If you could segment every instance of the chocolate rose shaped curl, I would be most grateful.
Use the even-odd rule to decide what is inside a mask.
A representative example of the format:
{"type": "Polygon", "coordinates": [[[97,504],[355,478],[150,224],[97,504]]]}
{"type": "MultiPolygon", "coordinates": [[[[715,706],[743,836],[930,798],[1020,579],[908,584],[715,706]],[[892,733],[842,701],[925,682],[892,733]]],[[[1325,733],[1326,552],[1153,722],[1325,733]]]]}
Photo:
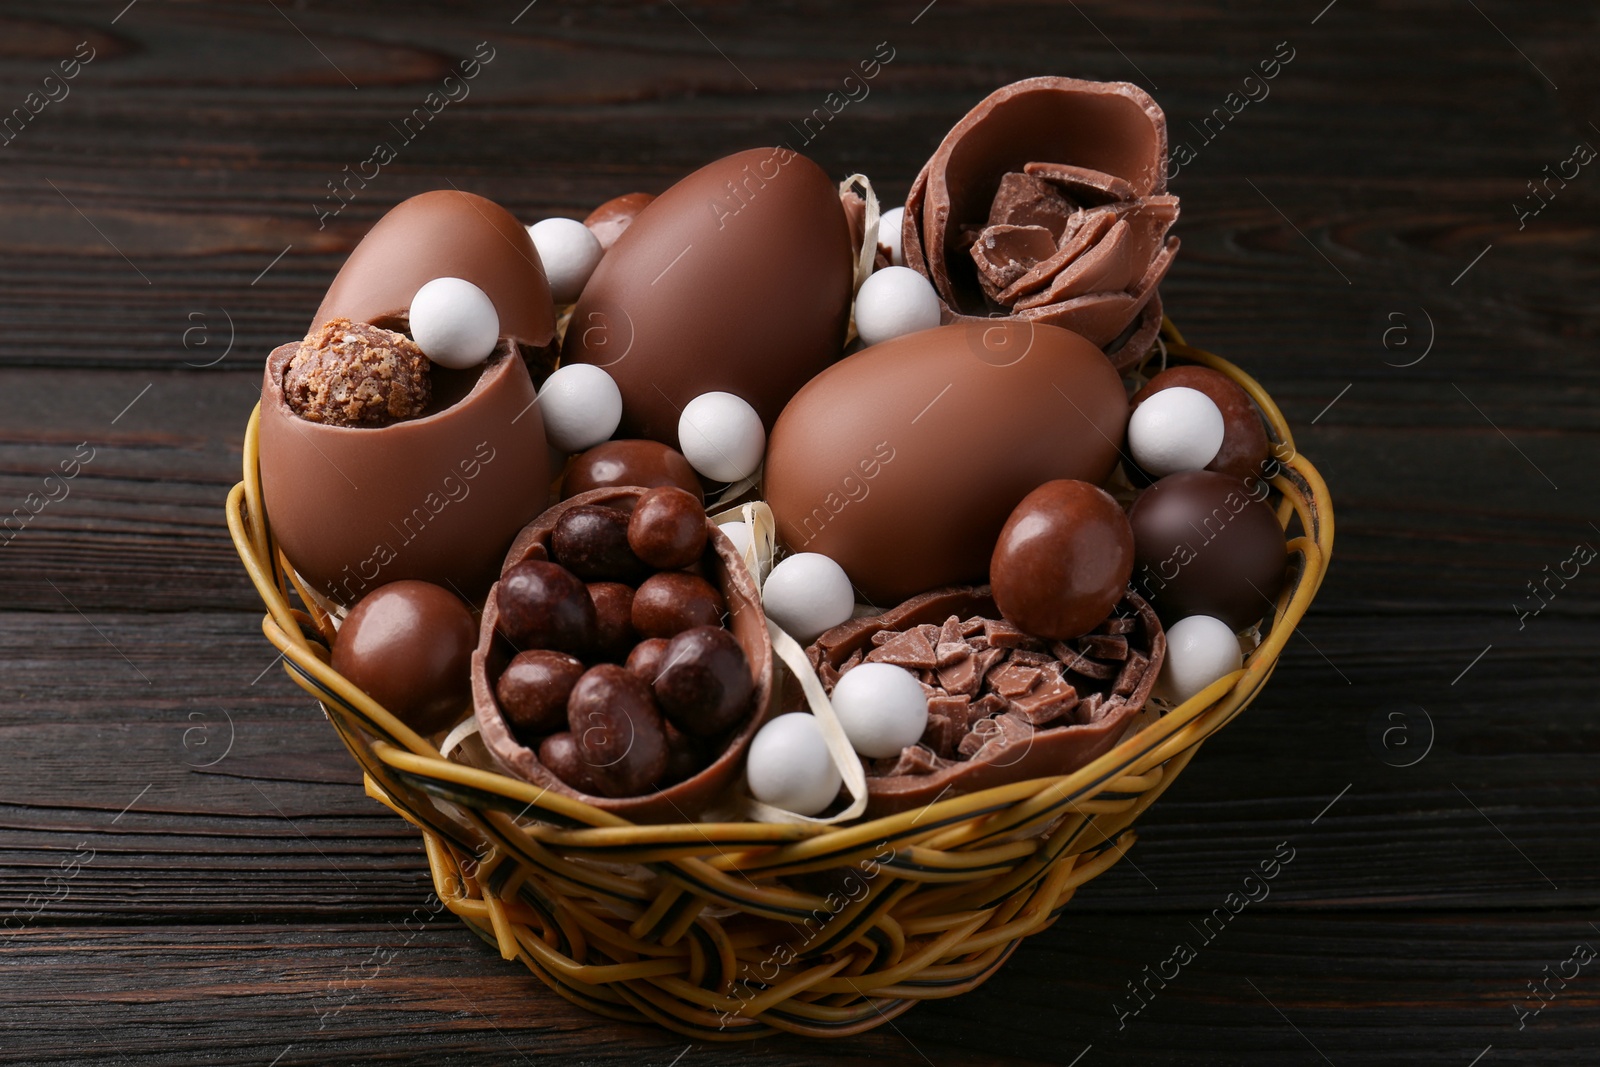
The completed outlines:
{"type": "Polygon", "coordinates": [[[1119,370],[1131,368],[1148,350],[1160,328],[1162,309],[1157,287],[1171,265],[1180,242],[1166,234],[1178,215],[1178,198],[1166,193],[1167,135],[1162,109],[1142,90],[1130,84],[1042,76],[1007,85],[987,97],[952,129],[916,178],[907,200],[903,229],[905,263],[928,277],[941,299],[944,323],[1003,317],[1052,324],[1078,332],[1103,348],[1119,370]]]}

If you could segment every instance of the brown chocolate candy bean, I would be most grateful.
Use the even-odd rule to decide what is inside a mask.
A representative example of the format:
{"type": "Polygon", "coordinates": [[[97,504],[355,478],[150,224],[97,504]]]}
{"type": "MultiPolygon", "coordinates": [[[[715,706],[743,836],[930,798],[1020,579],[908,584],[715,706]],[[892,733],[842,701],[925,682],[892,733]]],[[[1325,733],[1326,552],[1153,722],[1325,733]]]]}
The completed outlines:
{"type": "Polygon", "coordinates": [[[698,626],[718,626],[726,609],[724,599],[714,586],[701,577],[680,571],[663,571],[652,576],[638,587],[633,602],[632,620],[634,628],[642,637],[671,637],[684,630],[698,626]]]}
{"type": "Polygon", "coordinates": [[[673,486],[652,488],[639,498],[628,522],[627,541],[636,556],[652,567],[665,570],[687,567],[699,560],[706,543],[708,522],[704,508],[692,494],[673,486]]]}
{"type": "Polygon", "coordinates": [[[665,730],[649,686],[639,677],[617,664],[603,664],[590,668],[577,682],[568,700],[568,720],[578,756],[586,766],[601,795],[615,797],[638,795],[650,791],[666,767],[668,753],[665,730]]]}
{"type": "Polygon", "coordinates": [[[637,640],[631,621],[632,606],[635,593],[631,586],[617,582],[594,582],[587,586],[596,608],[598,624],[593,659],[611,662],[622,662],[627,658],[637,640]]]}
{"type": "Polygon", "coordinates": [[[1157,391],[1177,386],[1192,388],[1204,394],[1216,404],[1224,420],[1224,437],[1218,452],[1205,469],[1225,473],[1244,480],[1261,477],[1270,455],[1270,447],[1261,415],[1244,389],[1221,372],[1204,366],[1180,365],[1168,368],[1155,376],[1133,396],[1131,404],[1135,409],[1157,391]]]}
{"type": "Polygon", "coordinates": [[[628,545],[629,516],[619,509],[596,505],[580,505],[566,509],[558,520],[550,537],[554,560],[585,581],[609,581],[638,582],[650,571],[628,545]]]}
{"type": "Polygon", "coordinates": [[[664,659],[664,654],[669,641],[664,638],[650,638],[638,643],[628,655],[625,666],[646,682],[652,684],[660,672],[664,659]]]}
{"type": "Polygon", "coordinates": [[[564,730],[567,725],[567,701],[573,687],[586,669],[580,660],[566,653],[543,649],[523,651],[513,658],[496,682],[495,693],[503,715],[519,737],[529,738],[564,730]]]}
{"type": "Polygon", "coordinates": [[[527,560],[509,569],[499,583],[497,598],[499,610],[497,630],[519,650],[541,648],[567,652],[581,658],[589,653],[596,639],[597,619],[594,604],[584,583],[563,567],[547,561],[527,560]]]}
{"type": "Polygon", "coordinates": [[[594,796],[602,795],[590,772],[590,768],[579,755],[574,736],[569,730],[563,730],[548,736],[541,741],[538,748],[538,761],[569,786],[581,792],[594,796]]]}
{"type": "Polygon", "coordinates": [[[668,719],[663,719],[668,745],[667,765],[658,784],[663,788],[685,780],[704,768],[708,762],[705,743],[696,738],[681,731],[668,719]]]}
{"type": "Polygon", "coordinates": [[[672,638],[664,651],[661,668],[652,685],[658,705],[671,722],[686,733],[701,737],[716,735],[739,722],[748,711],[754,685],[745,655],[730,631],[717,626],[700,626],[682,631],[672,638]]]}

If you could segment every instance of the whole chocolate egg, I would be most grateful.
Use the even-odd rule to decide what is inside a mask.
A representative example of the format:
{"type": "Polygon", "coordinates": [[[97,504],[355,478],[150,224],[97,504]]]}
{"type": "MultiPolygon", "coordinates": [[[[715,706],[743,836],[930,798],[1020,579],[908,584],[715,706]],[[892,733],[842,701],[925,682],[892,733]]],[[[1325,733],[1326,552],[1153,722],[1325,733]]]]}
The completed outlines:
{"type": "Polygon", "coordinates": [[[780,539],[792,552],[818,552],[841,564],[860,593],[882,608],[938,586],[984,582],[998,535],[1012,509],[1033,489],[1056,478],[1102,483],[1116,463],[1129,412],[1121,380],[1098,347],[1065,329],[1013,320],[941,326],[871,346],[829,367],[804,387],[785,408],[769,438],[764,485],[780,539]]]}
{"type": "Polygon", "coordinates": [[[714,391],[733,393],[752,405],[768,430],[792,394],[842,353],[852,294],[853,268],[848,225],[833,181],[811,160],[782,147],[747,150],[718,160],[677,182],[640,213],[601,260],[575,307],[563,346],[562,361],[592,363],[608,370],[624,397],[619,437],[649,438],[676,446],[679,413],[695,396],[714,391]]]}
{"type": "MultiPolygon", "coordinates": [[[[1167,475],[1139,495],[1129,512],[1135,542],[1134,586],[1168,626],[1190,615],[1209,615],[1223,620],[1237,632],[1271,611],[1284,579],[1287,556],[1285,537],[1273,510],[1240,479],[1220,472],[1201,470],[1167,475]]],[[[1265,482],[1256,481],[1253,486],[1264,490],[1265,482]]]]}
{"type": "Polygon", "coordinates": [[[424,284],[438,277],[460,277],[482,289],[496,306],[502,336],[533,350],[549,344],[555,335],[555,312],[548,281],[527,229],[503,207],[476,194],[450,189],[425,192],[401,202],[381,217],[351,253],[328,290],[314,317],[313,328],[334,317],[386,325],[405,321],[413,297],[424,284]]]}
{"type": "Polygon", "coordinates": [[[299,342],[281,345],[267,356],[259,418],[259,461],[263,498],[273,532],[294,569],[320,593],[347,605],[381,584],[402,579],[426,580],[478,601],[498,574],[501,559],[519,530],[547,505],[550,456],[527,358],[554,336],[554,316],[549,289],[526,230],[499,205],[474,195],[445,189],[412,197],[385,214],[352,252],[317,311],[315,323],[339,316],[403,330],[416,289],[433,278],[451,276],[470,280],[493,299],[500,322],[500,344],[484,364],[464,370],[431,366],[431,400],[420,416],[380,427],[353,427],[311,422],[296,415],[286,400],[283,378],[299,342]]]}
{"type": "Polygon", "coordinates": [[[1223,417],[1225,430],[1221,447],[1205,469],[1229,474],[1241,479],[1259,478],[1270,454],[1270,448],[1261,416],[1245,390],[1221,372],[1204,366],[1180,365],[1170,367],[1156,375],[1133,396],[1131,406],[1135,409],[1153,394],[1172,387],[1192,388],[1204,394],[1215,403],[1223,417]]]}

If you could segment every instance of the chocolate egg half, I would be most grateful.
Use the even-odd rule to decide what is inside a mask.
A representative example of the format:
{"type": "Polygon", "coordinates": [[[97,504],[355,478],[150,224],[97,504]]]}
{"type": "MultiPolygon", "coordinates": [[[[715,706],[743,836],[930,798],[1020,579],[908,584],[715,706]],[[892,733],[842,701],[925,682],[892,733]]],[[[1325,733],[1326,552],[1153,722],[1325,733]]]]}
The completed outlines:
{"type": "Polygon", "coordinates": [[[412,299],[423,284],[440,277],[459,277],[476,285],[490,297],[498,314],[501,335],[531,350],[548,345],[555,336],[555,310],[548,282],[527,229],[503,207],[481,196],[453,189],[428,191],[401,202],[385,214],[356,246],[329,288],[313,319],[313,328],[334,317],[386,325],[406,320],[412,299]]]}
{"type": "Polygon", "coordinates": [[[799,392],[784,410],[769,439],[764,484],[780,539],[793,551],[820,552],[842,565],[860,594],[884,607],[940,586],[984,582],[996,540],[1010,512],[1030,491],[1053,478],[1102,483],[1115,465],[1129,412],[1121,380],[1099,349],[1081,336],[1060,328],[1010,320],[936,327],[866,348],[825,370],[799,392]]]}
{"type": "Polygon", "coordinates": [[[684,178],[641,211],[600,262],[576,306],[564,342],[562,360],[604,366],[619,386],[624,404],[618,437],[649,438],[676,446],[679,412],[695,397],[714,390],[732,393],[751,403],[769,430],[790,396],[841,354],[852,294],[853,268],[848,227],[833,181],[811,160],[782,147],[748,150],[721,159],[684,178]]]}
{"type": "Polygon", "coordinates": [[[266,363],[259,419],[259,464],[264,503],[273,532],[294,569],[322,594],[347,605],[386,582],[416,578],[450,589],[470,600],[480,600],[497,576],[501,559],[520,529],[544,508],[549,494],[549,453],[530,375],[516,348],[507,341],[485,365],[465,372],[434,368],[434,401],[424,416],[382,427],[347,427],[306,421],[290,410],[283,391],[283,372],[299,342],[274,348],[266,363]]]}

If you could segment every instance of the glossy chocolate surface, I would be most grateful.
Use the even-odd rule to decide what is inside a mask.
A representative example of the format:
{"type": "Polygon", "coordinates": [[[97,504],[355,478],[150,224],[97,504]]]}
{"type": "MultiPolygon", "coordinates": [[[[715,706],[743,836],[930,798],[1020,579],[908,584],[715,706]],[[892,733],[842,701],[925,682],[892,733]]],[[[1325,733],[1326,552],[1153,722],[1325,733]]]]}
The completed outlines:
{"type": "Polygon", "coordinates": [[[770,436],[764,485],[780,539],[790,550],[821,553],[841,564],[861,594],[880,607],[937,587],[985,581],[994,544],[1010,512],[1024,496],[1048,480],[1067,477],[1100,484],[1115,466],[1128,415],[1122,383],[1102,352],[1077,334],[1053,327],[997,319],[980,324],[943,326],[868,347],[825,370],[793,399],[770,436]]]}
{"type": "Polygon", "coordinates": [[[1167,475],[1139,495],[1128,513],[1135,539],[1136,564],[1133,582],[1168,625],[1192,614],[1212,615],[1238,631],[1270,612],[1284,580],[1287,555],[1284,534],[1271,507],[1251,495],[1244,482],[1229,475],[1203,470],[1167,475]]]}
{"type": "Polygon", "coordinates": [[[1029,493],[1007,519],[993,554],[990,568],[993,596],[1004,617],[1023,630],[1040,637],[1063,640],[1087,633],[1105,617],[1124,594],[1134,564],[1134,542],[1131,527],[1120,505],[1104,490],[1083,481],[1054,480],[1029,493]]]}
{"type": "Polygon", "coordinates": [[[1217,455],[1204,469],[1228,474],[1241,479],[1260,477],[1270,455],[1270,446],[1260,413],[1245,391],[1225,375],[1208,367],[1192,365],[1180,365],[1170,367],[1156,375],[1132,397],[1130,413],[1152,394],[1174,386],[1193,388],[1209,397],[1217,406],[1223,417],[1225,429],[1223,441],[1217,455]]]}
{"type": "Polygon", "coordinates": [[[566,499],[595,489],[628,486],[654,487],[668,485],[682,488],[703,502],[705,490],[686,458],[673,448],[656,441],[641,439],[619,439],[602,443],[576,456],[567,467],[562,485],[561,498],[566,499]]]}
{"type": "Polygon", "coordinates": [[[609,250],[644,208],[656,199],[654,194],[635,192],[619,196],[605,202],[591,212],[583,221],[605,250],[609,250]]]}
{"type": "Polygon", "coordinates": [[[453,592],[423,581],[402,580],[378,588],[355,605],[340,626],[330,657],[333,669],[419,733],[426,735],[447,727],[458,718],[470,699],[470,660],[477,638],[472,612],[453,592]]]}
{"type": "Polygon", "coordinates": [[[351,253],[328,290],[313,319],[313,327],[329,319],[341,317],[384,325],[406,318],[412,298],[425,283],[439,277],[460,277],[478,286],[491,298],[499,318],[501,336],[535,349],[549,344],[555,335],[555,311],[547,279],[526,228],[501,206],[477,194],[448,189],[425,192],[403,201],[381,217],[351,253]]]}
{"type": "Polygon", "coordinates": [[[619,434],[677,444],[678,415],[690,400],[707,391],[728,391],[751,403],[769,430],[786,401],[815,374],[841,355],[854,282],[848,228],[835,184],[815,163],[784,148],[761,148],[737,153],[703,167],[661,194],[614,243],[586,285],[565,337],[562,360],[603,366],[617,382],[625,404],[619,434]]]}

